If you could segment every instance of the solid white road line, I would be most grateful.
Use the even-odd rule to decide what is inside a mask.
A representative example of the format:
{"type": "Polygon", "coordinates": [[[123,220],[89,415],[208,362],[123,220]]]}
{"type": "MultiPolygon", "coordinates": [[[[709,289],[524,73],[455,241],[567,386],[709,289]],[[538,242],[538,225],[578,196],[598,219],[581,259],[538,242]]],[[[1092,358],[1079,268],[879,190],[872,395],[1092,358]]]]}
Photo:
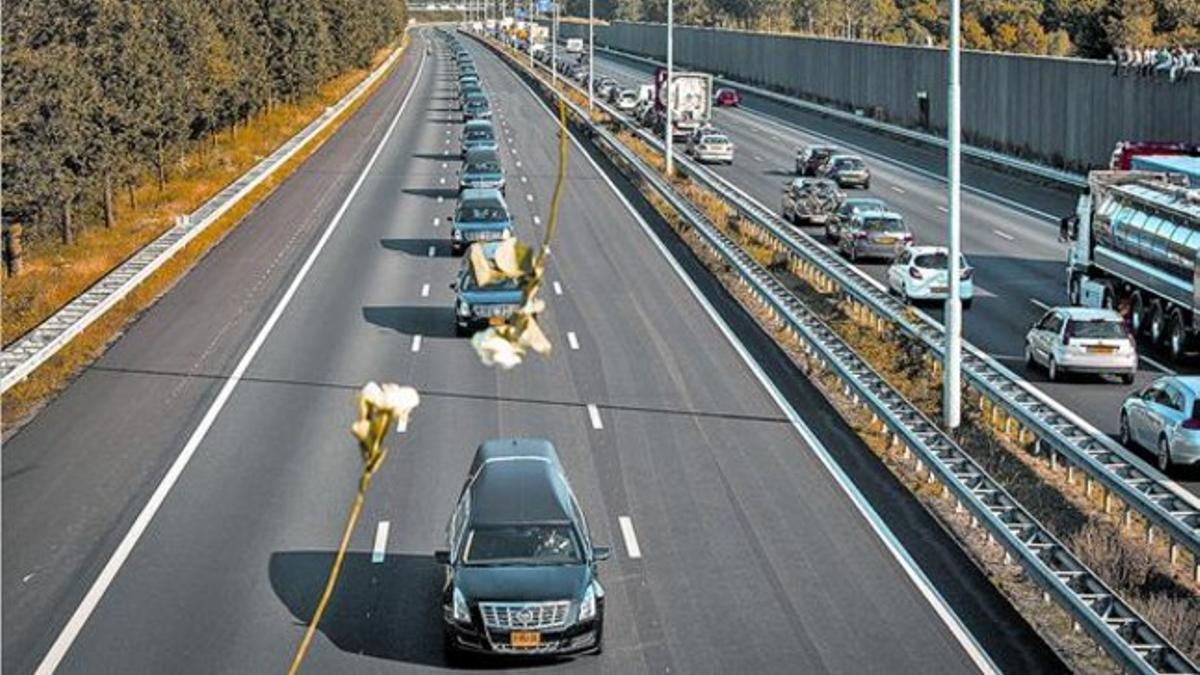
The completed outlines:
{"type": "Polygon", "coordinates": [[[1011,241],[1015,240],[1015,237],[1007,233],[1000,230],[993,230],[994,234],[999,237],[1006,240],[1011,241]]]}
{"type": "Polygon", "coordinates": [[[412,336],[411,351],[414,352],[419,352],[421,347],[422,337],[419,333],[412,336]]]}
{"type": "Polygon", "coordinates": [[[383,520],[378,523],[372,553],[371,562],[376,564],[384,562],[386,554],[386,549],[390,525],[389,521],[383,520]]]}
{"type": "Polygon", "coordinates": [[[436,253],[436,246],[432,245],[428,247],[428,257],[434,257],[436,253]]]}
{"type": "Polygon", "coordinates": [[[552,285],[556,295],[562,295],[563,291],[562,287],[558,281],[554,281],[552,285]]]}
{"type": "Polygon", "coordinates": [[[618,519],[620,529],[622,534],[628,557],[632,559],[639,559],[642,557],[640,548],[632,522],[630,517],[621,515],[618,519]]]}
{"type": "Polygon", "coordinates": [[[579,343],[576,334],[573,332],[568,332],[567,335],[569,345],[572,350],[579,350],[579,343]]]}
{"type": "MultiPolygon", "coordinates": [[[[570,140],[581,152],[585,159],[631,215],[665,260],[742,360],[814,453],[886,547],[916,589],[928,603],[979,670],[985,673],[999,673],[998,669],[907,551],[816,435],[810,429],[713,306],[675,259],[662,241],[576,138],[571,135],[570,140]]],[[[558,116],[530,87],[513,75],[541,106],[544,112],[554,121],[558,116]]]]}
{"type": "Polygon", "coordinates": [[[421,79],[425,63],[424,52],[409,90],[377,146],[344,200],[311,252],[227,379],[179,454],[105,565],[37,668],[36,675],[49,675],[56,670],[160,508],[223,409],[254,358],[263,345],[333,234],[394,131],[421,79]]]}
{"type": "Polygon", "coordinates": [[[599,430],[603,429],[603,424],[597,406],[593,404],[587,404],[586,408],[590,419],[591,424],[593,429],[599,430]]]}
{"type": "Polygon", "coordinates": [[[430,284],[427,283],[422,286],[421,293],[421,297],[428,297],[430,289],[430,284]]]}
{"type": "Polygon", "coordinates": [[[890,186],[890,189],[900,194],[904,194],[905,190],[898,186],[893,186],[890,186]]]}

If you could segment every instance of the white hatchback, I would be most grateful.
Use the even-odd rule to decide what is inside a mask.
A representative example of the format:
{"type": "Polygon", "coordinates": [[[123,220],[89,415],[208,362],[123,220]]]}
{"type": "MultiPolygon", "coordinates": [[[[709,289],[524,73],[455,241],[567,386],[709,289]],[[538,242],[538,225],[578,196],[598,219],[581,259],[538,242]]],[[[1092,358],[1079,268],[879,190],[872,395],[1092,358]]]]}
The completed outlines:
{"type": "MultiPolygon", "coordinates": [[[[949,259],[946,247],[928,246],[909,246],[899,254],[888,269],[887,284],[890,291],[901,296],[906,302],[916,300],[941,300],[947,298],[949,290],[947,270],[949,259]]],[[[965,308],[969,308],[973,300],[973,269],[964,257],[960,255],[960,277],[959,296],[965,308]]]]}
{"type": "Polygon", "coordinates": [[[1133,383],[1138,365],[1138,359],[1135,341],[1120,314],[1113,310],[1076,307],[1058,307],[1049,309],[1026,335],[1025,358],[1027,365],[1040,365],[1047,368],[1049,380],[1056,381],[1063,372],[1076,372],[1117,374],[1125,384],[1133,383]]]}

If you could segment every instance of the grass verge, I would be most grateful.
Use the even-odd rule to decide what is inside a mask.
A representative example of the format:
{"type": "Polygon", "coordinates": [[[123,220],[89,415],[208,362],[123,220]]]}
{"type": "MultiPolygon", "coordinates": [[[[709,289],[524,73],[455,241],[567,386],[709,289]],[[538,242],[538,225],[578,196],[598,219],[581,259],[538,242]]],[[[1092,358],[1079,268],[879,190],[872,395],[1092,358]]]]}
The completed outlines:
{"type": "MultiPolygon", "coordinates": [[[[126,297],[39,367],[25,380],[11,387],[0,400],[0,416],[5,433],[22,424],[48,400],[67,385],[75,374],[102,354],[109,344],[121,335],[125,327],[167,291],[214,246],[239,224],[243,217],[285,180],[332,136],[344,122],[362,106],[385,80],[386,76],[379,78],[364,95],[347,108],[328,126],[238,203],[157,270],[126,297]]],[[[338,100],[367,76],[371,70],[357,70],[352,78],[349,73],[336,79],[343,92],[332,100],[338,100]]],[[[310,118],[295,128],[293,135],[324,110],[325,104],[312,109],[310,118]]],[[[62,278],[50,273],[40,276],[44,283],[55,283],[62,278]]],[[[372,65],[377,66],[392,50],[384,50],[372,65]]],[[[265,149],[266,155],[290,136],[282,136],[275,145],[265,149]]],[[[5,293],[5,322],[9,312],[7,287],[5,293]]],[[[400,47],[406,49],[410,41],[406,32],[400,47]]]]}

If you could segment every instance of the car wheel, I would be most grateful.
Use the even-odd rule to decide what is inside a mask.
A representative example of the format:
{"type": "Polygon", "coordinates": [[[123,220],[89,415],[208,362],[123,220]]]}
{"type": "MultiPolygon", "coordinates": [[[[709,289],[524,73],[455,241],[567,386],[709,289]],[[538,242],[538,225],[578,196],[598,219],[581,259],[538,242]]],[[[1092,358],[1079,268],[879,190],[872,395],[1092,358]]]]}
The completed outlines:
{"type": "Polygon", "coordinates": [[[851,262],[857,263],[858,259],[857,246],[851,246],[849,254],[849,258],[851,262]]]}
{"type": "Polygon", "coordinates": [[[1156,466],[1162,473],[1166,474],[1171,468],[1172,464],[1169,444],[1166,438],[1162,436],[1159,440],[1156,456],[1156,466]]]}
{"type": "Polygon", "coordinates": [[[443,630],[443,655],[446,665],[453,667],[461,665],[463,658],[463,651],[458,647],[449,631],[443,630]]]}
{"type": "Polygon", "coordinates": [[[870,188],[870,182],[869,180],[864,182],[862,186],[864,190],[869,190],[870,188]]]}
{"type": "Polygon", "coordinates": [[[1171,316],[1168,322],[1167,335],[1167,341],[1168,353],[1173,361],[1178,361],[1183,358],[1187,345],[1187,335],[1182,318],[1178,312],[1172,312],[1171,316]]]}
{"type": "Polygon", "coordinates": [[[1024,358],[1025,364],[1027,368],[1033,368],[1036,364],[1035,359],[1031,345],[1027,342],[1024,349],[1024,358]]]}
{"type": "Polygon", "coordinates": [[[467,337],[472,335],[472,333],[469,326],[464,326],[460,324],[456,323],[455,326],[455,335],[458,337],[467,337]]]}
{"type": "Polygon", "coordinates": [[[1135,372],[1130,372],[1121,374],[1120,380],[1123,384],[1128,385],[1133,383],[1135,378],[1135,372]]]}
{"type": "Polygon", "coordinates": [[[962,307],[965,310],[970,310],[972,306],[973,302],[973,298],[969,298],[961,301],[962,307]]]}
{"type": "Polygon", "coordinates": [[[1126,412],[1122,411],[1120,416],[1119,437],[1119,441],[1121,445],[1128,448],[1132,446],[1132,437],[1129,427],[1128,418],[1126,412]]]}
{"type": "Polygon", "coordinates": [[[1157,345],[1161,343],[1166,333],[1166,318],[1161,303],[1157,301],[1151,302],[1149,325],[1149,335],[1153,344],[1157,345]]]}
{"type": "Polygon", "coordinates": [[[1070,305],[1075,306],[1079,306],[1081,302],[1081,281],[1077,275],[1072,275],[1069,280],[1068,287],[1068,300],[1070,305]]]}
{"type": "Polygon", "coordinates": [[[1051,357],[1048,362],[1047,371],[1048,379],[1053,382],[1058,380],[1060,375],[1057,364],[1054,358],[1051,357]]]}

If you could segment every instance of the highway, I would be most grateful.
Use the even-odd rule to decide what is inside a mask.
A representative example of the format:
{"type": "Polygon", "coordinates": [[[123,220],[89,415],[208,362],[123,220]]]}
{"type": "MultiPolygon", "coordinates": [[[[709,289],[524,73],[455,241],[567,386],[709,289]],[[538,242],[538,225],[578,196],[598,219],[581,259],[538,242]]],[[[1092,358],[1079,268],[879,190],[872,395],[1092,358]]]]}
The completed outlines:
{"type": "MultiPolygon", "coordinates": [[[[389,459],[375,480],[336,593],[304,671],[318,673],[442,670],[439,587],[442,573],[432,558],[476,444],[497,436],[542,436],[555,442],[598,542],[615,548],[600,572],[607,591],[606,653],[550,664],[576,673],[883,672],[963,673],[995,666],[1010,672],[1061,672],[1064,667],[916,501],[895,481],[786,359],[672,240],[664,245],[684,258],[675,268],[654,239],[668,230],[643,207],[626,202],[633,190],[573,146],[544,324],[556,351],[505,374],[481,367],[467,340],[454,337],[450,284],[462,262],[450,256],[446,219],[454,206],[460,117],[453,109],[453,69],[440,46],[425,58],[423,33],[370,100],[322,148],[56,399],[4,443],[3,671],[21,674],[56,665],[59,673],[254,673],[284,671],[322,587],[356,482],[359,457],[348,431],[356,388],[369,379],[415,385],[423,399],[406,434],[391,437],[389,459]],[[818,439],[871,505],[861,505],[834,479],[813,439],[818,439]],[[795,427],[759,375],[764,371],[808,426],[795,427]],[[742,349],[757,356],[762,370],[743,361],[742,349]],[[932,600],[924,576],[945,601],[932,600]]],[[[537,239],[549,206],[556,156],[552,118],[495,56],[471,44],[504,134],[502,150],[519,237],[537,239]]]]}
{"type": "MultiPolygon", "coordinates": [[[[1118,431],[1120,406],[1125,397],[1169,371],[1196,372],[1193,364],[1172,364],[1142,345],[1141,367],[1133,385],[1123,385],[1113,378],[1074,376],[1063,382],[1050,382],[1042,368],[1025,368],[1024,335],[1048,307],[1066,305],[1066,245],[1058,241],[1057,217],[1074,210],[1075,194],[1036,184],[970,161],[964,163],[964,190],[962,194],[962,247],[970,265],[976,269],[974,306],[963,314],[965,337],[1114,439],[1118,431]]],[[[802,144],[833,144],[863,156],[872,172],[871,189],[845,189],[847,196],[874,196],[884,200],[905,217],[918,245],[944,243],[946,214],[945,151],[890,138],[743,92],[742,108],[715,108],[712,124],[733,139],[736,149],[733,165],[711,167],[754,198],[779,212],[783,185],[794,178],[795,151],[802,144]]],[[[597,50],[597,78],[609,75],[626,87],[651,81],[651,66],[597,50]]],[[[1200,494],[1200,472],[1179,470],[1174,479],[1191,493],[1200,494]]],[[[863,261],[857,265],[871,277],[885,284],[887,262],[863,261]]],[[[925,303],[919,307],[940,320],[941,306],[925,303]]],[[[822,226],[800,228],[823,241],[822,226]]],[[[1152,454],[1139,449],[1140,456],[1152,463],[1152,454]]]]}

